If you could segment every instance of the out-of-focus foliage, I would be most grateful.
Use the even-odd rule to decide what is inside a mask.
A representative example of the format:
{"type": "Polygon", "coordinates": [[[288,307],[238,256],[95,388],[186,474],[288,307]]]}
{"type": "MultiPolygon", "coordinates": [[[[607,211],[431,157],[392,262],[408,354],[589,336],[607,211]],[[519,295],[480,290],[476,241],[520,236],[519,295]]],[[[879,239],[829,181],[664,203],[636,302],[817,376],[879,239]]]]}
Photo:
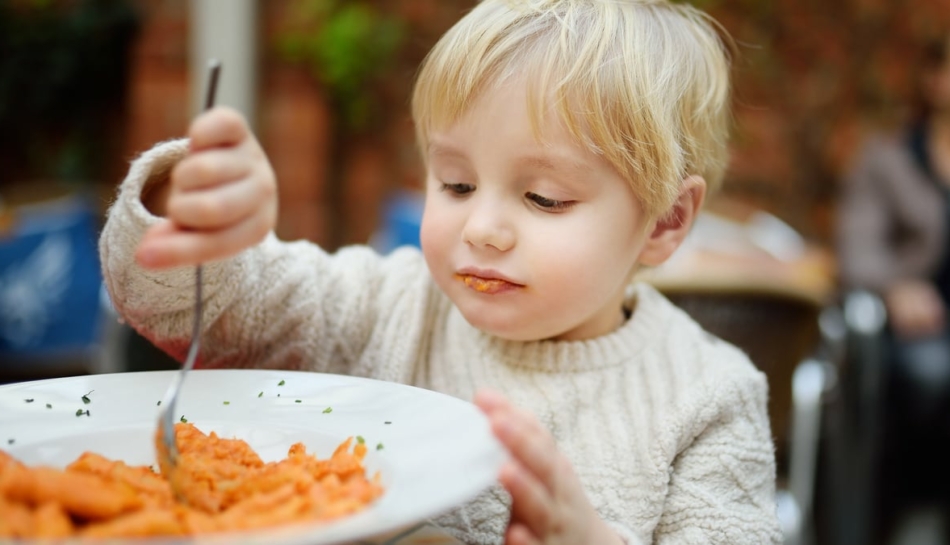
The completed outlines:
{"type": "Polygon", "coordinates": [[[283,34],[278,45],[287,59],[307,65],[310,71],[330,94],[335,105],[343,109],[346,125],[353,130],[364,128],[371,117],[376,99],[373,88],[381,78],[392,71],[393,62],[404,39],[405,29],[401,19],[388,15],[372,5],[354,0],[300,0],[296,7],[295,27],[283,34]]]}
{"type": "Polygon", "coordinates": [[[137,12],[130,0],[78,0],[69,2],[52,0],[0,0],[0,128],[0,149],[6,168],[0,168],[0,184],[15,172],[24,177],[88,180],[95,177],[107,117],[113,115],[123,96],[126,85],[127,51],[139,24],[137,12]]]}

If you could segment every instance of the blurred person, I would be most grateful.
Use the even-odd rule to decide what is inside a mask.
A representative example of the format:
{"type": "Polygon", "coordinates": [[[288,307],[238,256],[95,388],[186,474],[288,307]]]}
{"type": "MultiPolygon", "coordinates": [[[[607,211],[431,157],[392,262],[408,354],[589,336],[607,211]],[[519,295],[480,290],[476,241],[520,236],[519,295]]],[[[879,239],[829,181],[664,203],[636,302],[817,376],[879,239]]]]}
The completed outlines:
{"type": "Polygon", "coordinates": [[[942,414],[950,384],[950,332],[947,309],[950,298],[950,130],[950,63],[948,59],[949,37],[928,45],[924,50],[920,79],[920,104],[912,122],[897,134],[877,134],[869,140],[849,174],[840,203],[839,245],[841,277],[847,287],[869,289],[881,295],[886,306],[897,365],[893,372],[911,382],[915,393],[914,416],[923,420],[942,414]]]}
{"type": "Polygon", "coordinates": [[[708,191],[719,185],[726,167],[729,113],[729,43],[712,20],[694,7],[660,0],[484,0],[448,31],[425,59],[414,90],[413,115],[427,176],[420,246],[382,256],[365,246],[348,247],[330,255],[311,242],[282,243],[272,234],[277,210],[275,173],[245,120],[233,110],[217,108],[196,118],[186,139],[161,143],[135,160],[108,217],[99,245],[107,283],[120,314],[151,341],[181,359],[190,341],[192,273],[180,267],[206,262],[206,321],[200,363],[205,367],[265,367],[344,373],[412,384],[477,402],[510,456],[495,488],[438,521],[467,544],[761,544],[781,541],[775,507],[775,462],[766,406],[767,379],[739,349],[711,336],[648,284],[630,282],[638,267],[662,264],[687,235],[708,191]]]}
{"type": "Polygon", "coordinates": [[[897,494],[920,498],[935,496],[938,502],[950,502],[945,485],[947,474],[943,472],[950,433],[950,246],[950,31],[923,47],[917,82],[917,99],[911,120],[897,132],[877,134],[868,139],[847,177],[839,208],[838,240],[841,276],[845,289],[865,288],[879,294],[887,309],[888,379],[886,386],[885,464],[895,475],[884,482],[903,482],[897,494]]]}

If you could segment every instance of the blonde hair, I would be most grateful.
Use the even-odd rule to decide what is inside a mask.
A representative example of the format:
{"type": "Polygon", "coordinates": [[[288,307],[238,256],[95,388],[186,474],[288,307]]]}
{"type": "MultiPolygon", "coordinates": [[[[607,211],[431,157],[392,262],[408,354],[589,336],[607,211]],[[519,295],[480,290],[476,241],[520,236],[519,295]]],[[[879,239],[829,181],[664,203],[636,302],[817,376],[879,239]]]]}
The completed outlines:
{"type": "Polygon", "coordinates": [[[694,7],[660,0],[484,0],[450,29],[428,54],[419,72],[411,102],[418,142],[425,157],[431,132],[449,126],[463,116],[481,92],[525,74],[529,113],[536,135],[542,137],[545,114],[553,108],[569,132],[582,145],[604,157],[632,185],[647,213],[660,216],[673,205],[683,179],[692,174],[704,176],[710,191],[719,187],[728,161],[729,67],[733,46],[719,24],[694,7]]]}

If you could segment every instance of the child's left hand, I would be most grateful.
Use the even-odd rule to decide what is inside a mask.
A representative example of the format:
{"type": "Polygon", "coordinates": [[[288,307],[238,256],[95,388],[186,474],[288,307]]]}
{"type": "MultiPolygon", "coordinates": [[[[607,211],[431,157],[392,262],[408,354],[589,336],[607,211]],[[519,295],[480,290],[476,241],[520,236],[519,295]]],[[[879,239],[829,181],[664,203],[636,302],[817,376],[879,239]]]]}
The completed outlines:
{"type": "Polygon", "coordinates": [[[488,417],[494,434],[510,453],[512,457],[501,470],[499,480],[512,497],[512,515],[506,535],[506,545],[544,545],[588,543],[607,544],[622,543],[619,537],[599,516],[587,498],[569,460],[558,450],[553,436],[543,428],[534,416],[514,406],[503,396],[495,392],[481,391],[476,394],[474,402],[488,417]]]}

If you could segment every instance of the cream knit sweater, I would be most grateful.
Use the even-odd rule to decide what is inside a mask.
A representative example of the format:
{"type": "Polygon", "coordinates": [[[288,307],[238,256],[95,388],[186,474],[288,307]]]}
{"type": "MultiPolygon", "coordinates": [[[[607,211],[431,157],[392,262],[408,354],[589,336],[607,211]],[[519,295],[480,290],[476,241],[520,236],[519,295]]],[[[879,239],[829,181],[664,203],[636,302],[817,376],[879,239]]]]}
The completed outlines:
{"type": "MultiPolygon", "coordinates": [[[[264,367],[351,374],[426,387],[468,400],[479,387],[495,388],[540,419],[572,462],[596,510],[630,543],[685,544],[759,544],[780,542],[774,502],[774,455],[766,409],[767,381],[742,352],[708,334],[652,288],[638,284],[631,289],[632,316],[617,332],[580,342],[512,342],[493,337],[471,327],[435,285],[418,250],[402,248],[383,258],[366,247],[345,248],[332,256],[307,242],[283,243],[272,237],[234,258],[205,266],[206,311],[200,365],[204,367],[264,367]]],[[[107,287],[120,314],[149,340],[183,360],[190,340],[193,287],[193,270],[145,271],[136,265],[132,255],[144,231],[157,220],[141,204],[140,195],[147,180],[163,176],[186,151],[184,140],[162,143],[135,160],[111,210],[99,244],[107,287]]],[[[438,520],[467,544],[501,544],[508,516],[508,497],[496,487],[464,507],[438,520]]]]}

